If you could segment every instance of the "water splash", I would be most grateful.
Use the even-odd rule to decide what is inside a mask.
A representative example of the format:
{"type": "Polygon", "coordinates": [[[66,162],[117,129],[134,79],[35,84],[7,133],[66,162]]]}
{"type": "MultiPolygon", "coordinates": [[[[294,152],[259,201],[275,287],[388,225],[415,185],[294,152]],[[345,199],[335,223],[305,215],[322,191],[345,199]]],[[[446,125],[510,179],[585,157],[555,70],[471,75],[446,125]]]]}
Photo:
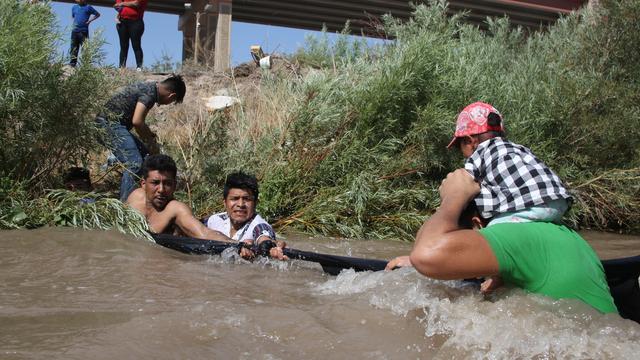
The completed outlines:
{"type": "Polygon", "coordinates": [[[371,306],[390,311],[399,316],[418,314],[416,319],[424,328],[425,339],[428,343],[437,344],[437,353],[464,358],[635,358],[640,351],[640,325],[611,314],[605,315],[576,300],[554,300],[550,298],[526,293],[517,289],[503,289],[493,296],[486,297],[481,295],[475,286],[453,281],[439,281],[422,277],[411,267],[389,272],[371,272],[357,273],[351,270],[344,271],[336,277],[314,287],[313,291],[320,296],[333,295],[367,297],[371,306]]]}

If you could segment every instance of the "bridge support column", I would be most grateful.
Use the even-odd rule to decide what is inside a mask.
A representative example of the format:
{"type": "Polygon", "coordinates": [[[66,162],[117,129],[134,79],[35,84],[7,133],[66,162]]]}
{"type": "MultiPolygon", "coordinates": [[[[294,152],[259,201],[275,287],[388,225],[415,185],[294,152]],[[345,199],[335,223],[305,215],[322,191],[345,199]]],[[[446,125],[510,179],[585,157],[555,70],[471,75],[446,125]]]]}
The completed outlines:
{"type": "Polygon", "coordinates": [[[232,0],[218,0],[218,15],[216,32],[215,37],[215,47],[216,47],[214,63],[214,71],[219,72],[223,72],[229,69],[230,65],[231,33],[232,9],[232,0]]]}
{"type": "Polygon", "coordinates": [[[178,29],[183,32],[183,47],[182,58],[183,62],[191,61],[207,66],[213,66],[215,72],[225,72],[230,65],[231,4],[233,0],[191,0],[191,9],[186,10],[179,18],[178,29]]]}

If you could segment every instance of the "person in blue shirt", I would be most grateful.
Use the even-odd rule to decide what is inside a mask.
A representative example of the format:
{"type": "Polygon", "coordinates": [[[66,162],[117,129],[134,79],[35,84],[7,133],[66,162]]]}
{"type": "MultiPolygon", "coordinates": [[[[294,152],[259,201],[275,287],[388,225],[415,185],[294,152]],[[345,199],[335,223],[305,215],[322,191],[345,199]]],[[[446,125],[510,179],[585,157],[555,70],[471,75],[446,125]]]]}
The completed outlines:
{"type": "Polygon", "coordinates": [[[89,24],[100,17],[100,13],[93,8],[92,6],[87,4],[86,0],[75,0],[77,4],[72,7],[73,26],[71,35],[70,66],[75,67],[77,63],[78,52],[80,47],[89,35],[89,24]]]}

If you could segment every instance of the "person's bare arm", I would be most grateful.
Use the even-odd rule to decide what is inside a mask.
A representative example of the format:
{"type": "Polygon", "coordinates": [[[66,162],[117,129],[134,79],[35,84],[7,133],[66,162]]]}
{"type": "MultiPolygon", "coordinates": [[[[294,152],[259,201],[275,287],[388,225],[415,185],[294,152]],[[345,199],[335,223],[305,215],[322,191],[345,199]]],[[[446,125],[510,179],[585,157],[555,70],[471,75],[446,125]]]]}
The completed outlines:
{"type": "Polygon", "coordinates": [[[191,209],[185,204],[176,201],[175,208],[176,206],[175,215],[175,223],[182,231],[186,236],[201,239],[207,239],[235,243],[237,242],[217,231],[208,228],[193,216],[191,209]]]}
{"type": "Polygon", "coordinates": [[[481,283],[481,288],[480,286],[481,293],[486,294],[490,293],[503,286],[505,284],[500,276],[492,276],[487,278],[481,283]]]}
{"type": "Polygon", "coordinates": [[[149,110],[143,103],[139,102],[136,105],[136,106],[132,120],[132,124],[138,134],[143,142],[147,145],[151,154],[155,154],[159,153],[159,147],[156,140],[157,136],[148,126],[145,121],[147,115],[149,110]]]}
{"type": "Polygon", "coordinates": [[[95,13],[90,19],[88,19],[86,24],[88,25],[92,22],[99,18],[101,15],[100,13],[96,11],[96,15],[95,13]]]}
{"type": "Polygon", "coordinates": [[[498,274],[498,262],[488,243],[479,232],[471,230],[460,230],[458,226],[458,218],[467,204],[479,191],[479,186],[465,169],[459,169],[449,174],[440,187],[441,204],[438,210],[423,224],[416,237],[416,242],[410,256],[410,260],[416,270],[426,276],[439,279],[457,279],[498,274]]]}
{"type": "Polygon", "coordinates": [[[136,210],[140,213],[144,215],[145,199],[145,195],[143,189],[139,188],[131,192],[127,199],[126,204],[136,210]]]}
{"type": "Polygon", "coordinates": [[[398,267],[411,267],[412,265],[410,261],[410,256],[406,255],[407,256],[399,256],[393,259],[388,262],[385,268],[385,270],[392,270],[398,267]]]}
{"type": "Polygon", "coordinates": [[[132,7],[136,8],[139,7],[139,1],[137,0],[134,0],[130,1],[125,1],[118,3],[114,4],[114,7],[132,7]]]}

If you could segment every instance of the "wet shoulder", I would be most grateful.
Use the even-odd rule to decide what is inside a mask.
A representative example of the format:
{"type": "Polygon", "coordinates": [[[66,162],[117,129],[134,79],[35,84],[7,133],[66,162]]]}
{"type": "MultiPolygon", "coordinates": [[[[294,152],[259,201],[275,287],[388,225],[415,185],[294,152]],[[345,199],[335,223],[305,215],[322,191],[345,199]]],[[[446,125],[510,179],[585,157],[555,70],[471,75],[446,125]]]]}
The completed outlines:
{"type": "Polygon", "coordinates": [[[126,204],[141,213],[144,213],[145,201],[145,195],[143,190],[139,188],[137,189],[136,189],[131,193],[127,199],[126,204]]]}
{"type": "Polygon", "coordinates": [[[192,211],[190,207],[184,203],[180,201],[174,199],[169,202],[165,208],[166,209],[162,212],[166,212],[175,214],[182,213],[192,214],[192,211]]]}

